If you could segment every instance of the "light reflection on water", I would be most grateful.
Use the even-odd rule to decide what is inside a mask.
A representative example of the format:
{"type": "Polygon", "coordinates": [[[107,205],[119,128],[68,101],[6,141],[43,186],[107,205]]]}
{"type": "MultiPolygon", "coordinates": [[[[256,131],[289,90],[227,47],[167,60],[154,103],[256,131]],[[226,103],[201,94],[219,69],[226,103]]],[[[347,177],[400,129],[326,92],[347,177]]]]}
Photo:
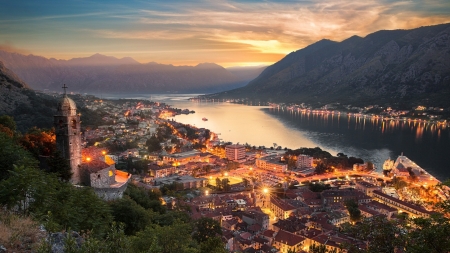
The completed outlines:
{"type": "Polygon", "coordinates": [[[221,134],[220,138],[225,141],[238,142],[242,144],[248,143],[252,145],[271,147],[275,143],[280,146],[294,149],[301,147],[321,147],[334,155],[340,151],[349,156],[359,157],[367,161],[372,161],[380,171],[383,162],[388,158],[395,158],[403,152],[407,156],[439,179],[444,180],[450,176],[450,171],[446,169],[450,163],[450,132],[448,128],[420,122],[396,121],[386,121],[379,118],[365,118],[361,116],[352,116],[332,114],[324,115],[276,108],[240,105],[228,103],[192,102],[186,99],[196,96],[192,94],[162,95],[131,94],[127,95],[103,96],[107,98],[133,98],[164,102],[177,108],[195,110],[195,114],[175,116],[174,120],[199,127],[204,127],[221,134]],[[201,121],[204,116],[209,121],[201,121]]]}

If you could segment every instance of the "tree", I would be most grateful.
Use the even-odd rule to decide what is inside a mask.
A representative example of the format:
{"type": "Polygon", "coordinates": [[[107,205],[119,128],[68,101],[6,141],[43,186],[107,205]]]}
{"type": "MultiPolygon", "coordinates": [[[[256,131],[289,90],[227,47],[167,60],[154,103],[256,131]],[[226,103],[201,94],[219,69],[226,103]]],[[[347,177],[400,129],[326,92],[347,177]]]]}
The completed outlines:
{"type": "Polygon", "coordinates": [[[136,235],[132,240],[132,252],[146,252],[151,248],[153,252],[164,253],[189,253],[198,252],[193,243],[193,240],[191,236],[192,228],[190,224],[177,221],[170,226],[161,226],[155,225],[147,226],[145,230],[138,233],[136,235]]]}
{"type": "Polygon", "coordinates": [[[0,132],[0,181],[7,178],[11,174],[7,171],[12,171],[14,167],[13,165],[29,167],[37,167],[37,161],[33,158],[31,154],[18,144],[9,136],[6,133],[0,132]]]}
{"type": "Polygon", "coordinates": [[[10,176],[6,179],[0,182],[0,204],[9,209],[14,209],[18,208],[22,213],[27,214],[33,213],[33,217],[44,222],[44,224],[52,224],[53,232],[71,228],[76,231],[87,230],[92,230],[96,231],[96,235],[101,236],[105,234],[112,219],[109,209],[105,202],[98,197],[91,188],[78,188],[68,183],[60,181],[54,174],[48,174],[38,169],[31,167],[19,166],[14,166],[14,170],[10,171],[10,176]]]}
{"type": "Polygon", "coordinates": [[[33,154],[33,155],[37,160],[41,156],[50,156],[56,152],[56,137],[53,129],[51,130],[41,129],[34,127],[29,129],[27,133],[20,139],[20,144],[33,154]]]}
{"type": "Polygon", "coordinates": [[[220,237],[215,236],[217,237],[211,237],[209,238],[205,241],[200,244],[200,253],[213,253],[211,252],[218,253],[225,253],[229,252],[224,248],[224,245],[220,237]]]}
{"type": "Polygon", "coordinates": [[[409,184],[403,180],[397,177],[394,177],[393,181],[392,182],[393,185],[396,190],[402,189],[403,188],[407,186],[409,184]]]}
{"type": "Polygon", "coordinates": [[[387,253],[396,252],[396,248],[403,248],[405,245],[405,230],[395,221],[390,221],[385,217],[377,216],[370,219],[363,219],[363,221],[354,226],[349,226],[344,229],[344,233],[360,240],[367,241],[368,245],[367,250],[363,251],[359,250],[355,245],[346,245],[350,252],[383,253],[387,253]]]}
{"type": "Polygon", "coordinates": [[[160,213],[165,213],[166,209],[161,204],[160,200],[159,200],[162,195],[160,194],[162,193],[157,190],[153,191],[142,188],[140,188],[132,184],[129,184],[126,190],[124,195],[129,197],[133,200],[139,205],[145,209],[160,213]]]}
{"type": "Polygon", "coordinates": [[[358,207],[358,203],[354,200],[353,199],[349,199],[344,202],[344,203],[350,215],[350,219],[354,222],[359,221],[361,218],[361,212],[358,207]]]}
{"type": "Polygon", "coordinates": [[[296,159],[295,161],[294,157],[289,157],[288,160],[288,169],[291,170],[296,168],[296,159]]]}
{"type": "Polygon", "coordinates": [[[49,171],[47,172],[54,173],[60,178],[65,181],[69,181],[71,178],[73,173],[72,173],[69,162],[67,159],[63,158],[60,152],[61,151],[55,151],[52,156],[49,157],[48,161],[49,171]]]}
{"type": "Polygon", "coordinates": [[[199,219],[194,223],[195,229],[193,235],[193,239],[194,239],[199,243],[206,242],[209,238],[213,238],[217,235],[221,235],[222,233],[220,223],[210,218],[203,217],[199,219]]]}
{"type": "Polygon", "coordinates": [[[230,189],[229,179],[228,178],[224,178],[224,180],[223,178],[221,184],[224,191],[229,191],[230,189]]]}
{"type": "Polygon", "coordinates": [[[162,148],[160,144],[160,142],[157,137],[153,136],[147,140],[146,145],[148,147],[148,151],[151,152],[153,152],[160,151],[162,148]]]}
{"type": "Polygon", "coordinates": [[[318,174],[322,174],[327,172],[328,168],[328,166],[323,162],[319,162],[316,167],[315,169],[315,173],[318,174]]]}
{"type": "Polygon", "coordinates": [[[125,226],[124,229],[125,234],[129,235],[133,235],[140,231],[144,230],[151,222],[151,218],[150,213],[141,206],[131,199],[125,196],[124,198],[116,200],[110,203],[111,211],[115,221],[118,222],[124,223],[125,226]]]}
{"type": "Polygon", "coordinates": [[[6,115],[0,115],[0,125],[2,125],[8,128],[13,132],[16,131],[16,123],[13,118],[13,117],[6,115]]]}
{"type": "Polygon", "coordinates": [[[429,218],[416,218],[410,220],[411,225],[407,235],[406,252],[417,253],[429,253],[450,252],[450,223],[449,219],[439,214],[434,214],[429,218]]]}
{"type": "Polygon", "coordinates": [[[222,188],[222,182],[218,176],[216,179],[216,186],[218,190],[221,190],[222,188]]]}
{"type": "Polygon", "coordinates": [[[330,184],[318,183],[309,183],[308,186],[309,189],[314,192],[321,192],[325,190],[331,189],[331,188],[330,184]]]}

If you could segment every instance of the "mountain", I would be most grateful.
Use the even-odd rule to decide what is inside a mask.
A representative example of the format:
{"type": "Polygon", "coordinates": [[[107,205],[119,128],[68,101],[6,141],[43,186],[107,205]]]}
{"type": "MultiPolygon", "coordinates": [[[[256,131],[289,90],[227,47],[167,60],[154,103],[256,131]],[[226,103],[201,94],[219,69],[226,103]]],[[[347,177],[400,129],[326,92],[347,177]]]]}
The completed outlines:
{"type": "Polygon", "coordinates": [[[154,63],[142,64],[129,57],[119,59],[114,57],[97,54],[88,57],[65,60],[48,59],[40,56],[30,55],[0,51],[0,61],[4,62],[5,66],[13,71],[33,89],[60,91],[63,83],[67,84],[73,92],[114,93],[122,92],[135,93],[205,93],[222,91],[244,86],[260,73],[248,74],[244,76],[237,76],[226,69],[214,63],[202,63],[195,66],[177,66],[154,63]]]}
{"type": "Polygon", "coordinates": [[[266,67],[267,66],[245,66],[241,67],[239,66],[237,67],[230,67],[226,68],[230,73],[234,75],[244,83],[244,85],[246,84],[252,80],[256,77],[259,76],[266,67]]]}
{"type": "Polygon", "coordinates": [[[291,53],[278,62],[268,67],[245,87],[208,96],[218,98],[236,98],[280,102],[302,102],[314,104],[341,103],[357,105],[380,104],[407,105],[414,103],[431,104],[435,106],[450,106],[450,102],[448,98],[450,94],[450,24],[443,24],[434,26],[422,27],[410,30],[383,30],[370,34],[363,38],[356,36],[351,37],[341,42],[322,40],[300,50],[291,53]]]}
{"type": "Polygon", "coordinates": [[[27,98],[29,98],[23,94],[23,91],[29,88],[25,83],[16,76],[13,72],[6,68],[2,62],[0,62],[0,114],[6,114],[11,112],[15,109],[18,104],[22,103],[26,103],[28,102],[27,98]]]}

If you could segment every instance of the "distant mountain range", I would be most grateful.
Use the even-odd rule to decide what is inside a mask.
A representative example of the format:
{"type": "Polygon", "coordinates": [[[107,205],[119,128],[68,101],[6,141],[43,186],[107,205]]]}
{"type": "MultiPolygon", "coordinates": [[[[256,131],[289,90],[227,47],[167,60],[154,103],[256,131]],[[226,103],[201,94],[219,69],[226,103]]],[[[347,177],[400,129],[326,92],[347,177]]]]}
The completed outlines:
{"type": "Polygon", "coordinates": [[[260,67],[244,68],[235,68],[228,70],[214,63],[202,63],[195,66],[178,66],[159,64],[154,62],[142,64],[129,57],[119,59],[114,57],[96,54],[89,57],[64,60],[49,59],[39,56],[0,51],[0,60],[23,80],[33,89],[59,91],[62,84],[65,83],[70,87],[70,91],[85,93],[169,93],[204,93],[217,92],[242,87],[261,73],[264,68],[260,67]]]}
{"type": "Polygon", "coordinates": [[[419,103],[450,107],[450,23],[407,30],[383,30],[370,34],[363,38],[356,36],[351,37],[341,42],[322,40],[300,50],[291,53],[278,62],[266,68],[259,76],[244,87],[207,96],[213,98],[237,98],[253,100],[280,102],[304,102],[314,104],[319,104],[337,103],[359,105],[378,104],[389,104],[403,106],[419,103]]]}

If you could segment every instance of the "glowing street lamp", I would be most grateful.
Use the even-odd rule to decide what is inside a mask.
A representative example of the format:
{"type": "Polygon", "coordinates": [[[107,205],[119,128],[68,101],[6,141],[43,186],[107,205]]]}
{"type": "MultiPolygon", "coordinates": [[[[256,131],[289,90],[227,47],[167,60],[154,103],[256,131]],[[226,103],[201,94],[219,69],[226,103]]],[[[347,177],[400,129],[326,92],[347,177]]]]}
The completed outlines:
{"type": "Polygon", "coordinates": [[[226,178],[228,176],[228,172],[224,172],[226,173],[224,174],[226,178]]]}
{"type": "Polygon", "coordinates": [[[207,189],[205,192],[206,197],[209,193],[209,191],[207,189]]]}
{"type": "Polygon", "coordinates": [[[90,156],[89,158],[88,156],[86,159],[87,162],[90,162],[91,160],[90,156]]]}
{"type": "Polygon", "coordinates": [[[268,193],[268,189],[266,188],[264,188],[263,191],[263,193],[267,194],[268,193]]]}

